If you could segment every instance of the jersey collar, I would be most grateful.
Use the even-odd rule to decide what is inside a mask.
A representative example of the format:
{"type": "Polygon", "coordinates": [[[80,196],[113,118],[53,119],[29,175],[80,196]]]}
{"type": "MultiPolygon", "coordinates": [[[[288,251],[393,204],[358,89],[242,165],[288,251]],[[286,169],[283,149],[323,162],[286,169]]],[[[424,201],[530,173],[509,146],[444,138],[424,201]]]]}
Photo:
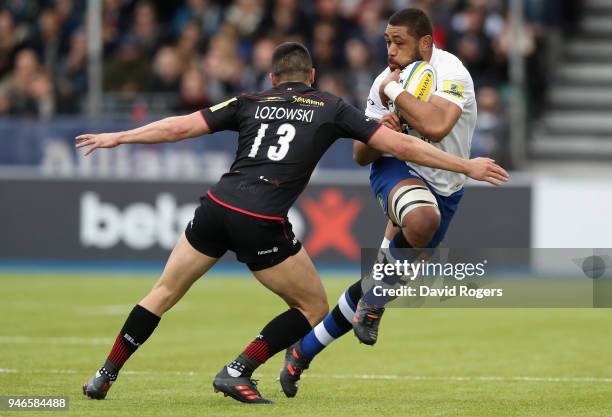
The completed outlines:
{"type": "Polygon", "coordinates": [[[439,55],[439,49],[434,46],[436,45],[432,45],[432,55],[430,60],[429,63],[433,65],[433,64],[437,59],[439,55]]]}
{"type": "Polygon", "coordinates": [[[283,82],[275,87],[276,90],[286,91],[287,90],[303,91],[313,88],[302,82],[283,82]]]}

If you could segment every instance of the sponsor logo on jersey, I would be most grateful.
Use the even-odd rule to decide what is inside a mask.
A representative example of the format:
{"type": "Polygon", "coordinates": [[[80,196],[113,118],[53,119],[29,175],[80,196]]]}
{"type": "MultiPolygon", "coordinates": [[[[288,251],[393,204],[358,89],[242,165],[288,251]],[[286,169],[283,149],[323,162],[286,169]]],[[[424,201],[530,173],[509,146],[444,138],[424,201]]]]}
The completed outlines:
{"type": "Polygon", "coordinates": [[[444,81],[443,84],[442,93],[461,99],[465,98],[464,97],[464,87],[461,83],[454,81],[444,81]]]}
{"type": "Polygon", "coordinates": [[[258,106],[255,113],[255,119],[276,120],[289,120],[300,121],[308,123],[312,122],[314,115],[314,110],[309,110],[298,108],[293,108],[262,106],[258,106]]]}
{"type": "Polygon", "coordinates": [[[326,104],[322,101],[319,101],[299,96],[292,96],[293,100],[293,103],[301,104],[311,106],[322,107],[326,104]]]}

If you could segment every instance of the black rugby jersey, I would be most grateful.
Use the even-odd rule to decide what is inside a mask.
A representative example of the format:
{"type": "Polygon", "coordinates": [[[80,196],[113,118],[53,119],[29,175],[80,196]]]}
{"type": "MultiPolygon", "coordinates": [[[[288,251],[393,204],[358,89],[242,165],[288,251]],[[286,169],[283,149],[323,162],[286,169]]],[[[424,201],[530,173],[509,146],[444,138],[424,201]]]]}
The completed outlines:
{"type": "Polygon", "coordinates": [[[301,83],[288,82],[260,93],[246,93],[201,111],[211,132],[230,130],[239,132],[238,145],[235,159],[231,167],[211,189],[208,194],[216,202],[231,208],[266,218],[285,218],[289,209],[306,186],[317,163],[328,148],[339,138],[351,138],[367,142],[380,125],[377,121],[366,118],[363,113],[336,96],[313,88],[301,83]]]}

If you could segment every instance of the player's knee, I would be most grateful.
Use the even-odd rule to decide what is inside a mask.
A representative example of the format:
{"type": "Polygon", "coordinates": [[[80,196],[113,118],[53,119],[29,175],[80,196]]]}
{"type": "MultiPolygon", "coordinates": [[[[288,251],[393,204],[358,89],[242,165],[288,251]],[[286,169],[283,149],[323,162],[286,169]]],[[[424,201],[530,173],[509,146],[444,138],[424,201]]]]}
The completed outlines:
{"type": "Polygon", "coordinates": [[[402,230],[406,239],[411,246],[415,248],[423,248],[427,246],[434,236],[440,225],[440,216],[438,210],[432,207],[421,207],[421,208],[414,210],[410,215],[405,217],[402,230]]]}
{"type": "Polygon", "coordinates": [[[300,310],[311,325],[313,326],[317,324],[322,321],[329,312],[329,308],[326,297],[325,299],[317,300],[301,306],[300,310]]]}
{"type": "Polygon", "coordinates": [[[326,299],[325,301],[318,304],[312,321],[311,322],[314,326],[315,322],[317,324],[320,322],[328,315],[329,311],[329,307],[326,299]]]}
{"type": "Polygon", "coordinates": [[[404,236],[410,245],[415,248],[425,248],[431,240],[440,225],[440,217],[437,200],[431,191],[425,185],[411,184],[397,189],[393,195],[389,212],[390,218],[397,224],[402,224],[404,236]]]}

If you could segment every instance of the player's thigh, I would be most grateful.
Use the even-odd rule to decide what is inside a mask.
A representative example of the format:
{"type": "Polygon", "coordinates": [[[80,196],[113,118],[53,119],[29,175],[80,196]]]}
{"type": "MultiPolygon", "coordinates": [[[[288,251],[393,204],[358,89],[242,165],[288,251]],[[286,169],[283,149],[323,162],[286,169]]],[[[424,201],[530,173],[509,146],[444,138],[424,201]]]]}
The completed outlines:
{"type": "Polygon", "coordinates": [[[146,295],[139,304],[156,314],[161,315],[172,307],[175,303],[179,301],[197,279],[203,275],[217,262],[218,258],[214,258],[206,255],[193,248],[183,233],[176,244],[167,261],[161,276],[147,296],[146,295]]]}
{"type": "Polygon", "coordinates": [[[418,178],[407,178],[398,182],[389,192],[387,204],[389,218],[396,224],[409,227],[417,227],[423,224],[440,223],[440,213],[437,200],[433,193],[429,189],[424,181],[418,178]]]}
{"type": "Polygon", "coordinates": [[[180,237],[175,247],[171,253],[158,283],[159,285],[178,290],[187,290],[197,279],[203,275],[217,262],[219,258],[208,256],[195,249],[189,242],[183,232],[180,237]]]}
{"type": "Polygon", "coordinates": [[[305,249],[301,248],[295,255],[290,256],[283,261],[276,265],[259,271],[252,271],[255,277],[267,288],[281,297],[289,306],[300,309],[313,325],[318,323],[327,312],[328,305],[325,291],[315,267],[305,249]]]}

